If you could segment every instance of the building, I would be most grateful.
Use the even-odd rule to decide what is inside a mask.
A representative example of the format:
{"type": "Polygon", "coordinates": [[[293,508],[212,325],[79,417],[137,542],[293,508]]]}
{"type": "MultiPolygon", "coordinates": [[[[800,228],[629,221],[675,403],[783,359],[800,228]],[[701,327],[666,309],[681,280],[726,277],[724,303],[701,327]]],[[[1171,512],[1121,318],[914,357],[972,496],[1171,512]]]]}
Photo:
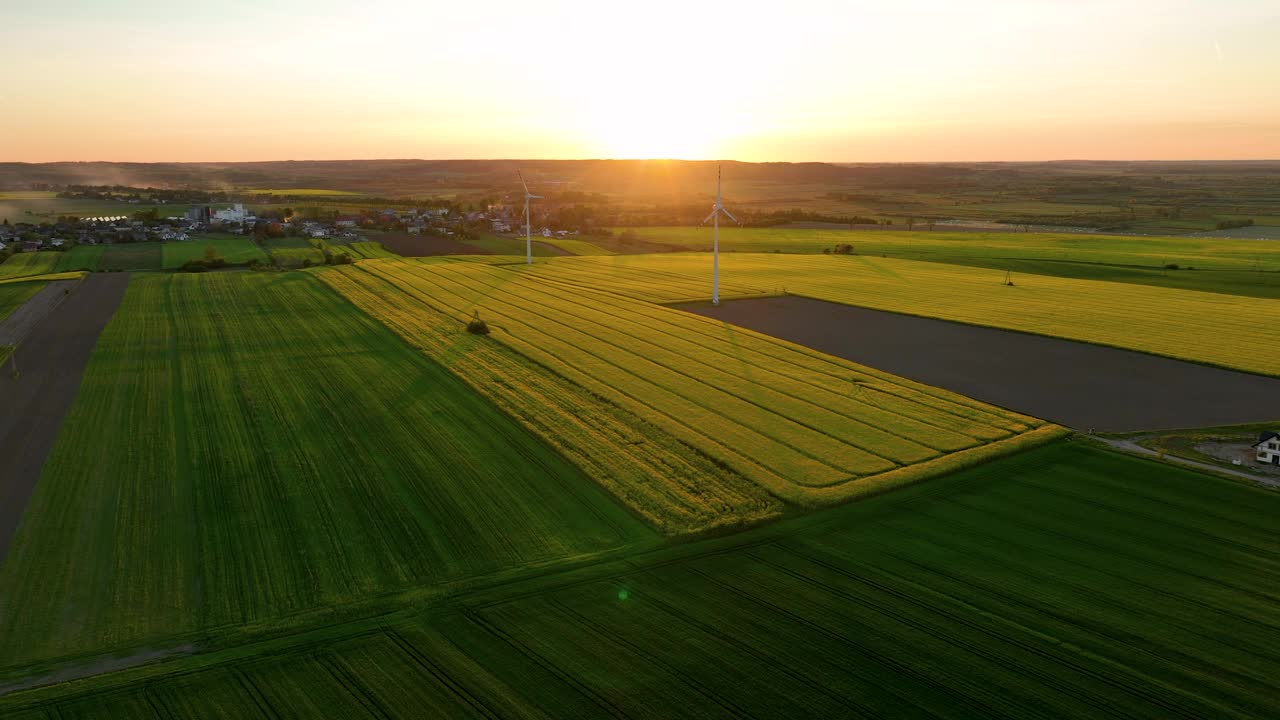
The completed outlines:
{"type": "Polygon", "coordinates": [[[194,224],[202,224],[207,225],[211,217],[211,209],[207,206],[190,206],[185,213],[185,219],[194,224]]]}
{"type": "Polygon", "coordinates": [[[213,213],[213,219],[224,222],[239,223],[245,223],[249,218],[242,203],[235,203],[232,208],[219,210],[213,213]]]}
{"type": "Polygon", "coordinates": [[[1276,432],[1264,432],[1260,433],[1258,442],[1253,446],[1256,451],[1256,458],[1258,462],[1280,465],[1280,433],[1276,432]]]}

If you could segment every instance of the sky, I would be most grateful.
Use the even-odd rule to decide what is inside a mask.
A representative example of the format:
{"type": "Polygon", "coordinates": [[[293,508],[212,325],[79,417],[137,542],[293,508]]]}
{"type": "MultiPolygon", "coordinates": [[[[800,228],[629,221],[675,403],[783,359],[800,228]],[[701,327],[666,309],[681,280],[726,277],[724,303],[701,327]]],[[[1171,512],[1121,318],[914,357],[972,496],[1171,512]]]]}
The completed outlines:
{"type": "Polygon", "coordinates": [[[460,2],[313,0],[0,0],[0,161],[224,161],[391,158],[663,158],[838,162],[1095,159],[1280,159],[1280,3],[1275,0],[857,0],[583,2],[564,0],[460,2]]]}

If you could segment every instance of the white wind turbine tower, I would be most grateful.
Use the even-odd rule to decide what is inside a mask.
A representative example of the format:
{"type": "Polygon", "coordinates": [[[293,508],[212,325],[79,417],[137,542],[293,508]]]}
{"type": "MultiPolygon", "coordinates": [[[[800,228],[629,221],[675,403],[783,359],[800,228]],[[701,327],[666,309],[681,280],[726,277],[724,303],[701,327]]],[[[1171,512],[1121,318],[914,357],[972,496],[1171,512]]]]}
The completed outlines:
{"type": "Polygon", "coordinates": [[[714,232],[713,239],[713,294],[712,301],[713,305],[719,305],[718,239],[719,216],[723,214],[736,224],[742,225],[723,205],[721,193],[721,172],[719,164],[717,170],[717,192],[716,199],[711,212],[702,222],[699,227],[704,226],[707,221],[713,221],[714,232]]]}
{"type": "Polygon", "coordinates": [[[519,170],[518,175],[521,181],[524,191],[524,208],[526,231],[526,264],[532,264],[531,243],[531,234],[530,211],[529,201],[532,199],[543,199],[543,197],[531,194],[519,170]]]}

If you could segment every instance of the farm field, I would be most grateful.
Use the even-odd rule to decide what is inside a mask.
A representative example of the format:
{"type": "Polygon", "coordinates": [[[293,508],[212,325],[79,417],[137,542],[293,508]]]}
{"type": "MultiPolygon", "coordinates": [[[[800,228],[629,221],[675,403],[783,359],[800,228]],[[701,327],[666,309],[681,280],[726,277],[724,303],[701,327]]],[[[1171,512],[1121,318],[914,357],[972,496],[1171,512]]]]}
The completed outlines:
{"type": "Polygon", "coordinates": [[[358,196],[359,193],[341,190],[309,188],[252,188],[239,191],[255,195],[274,195],[290,197],[294,196],[303,197],[344,196],[358,196]]]}
{"type": "Polygon", "coordinates": [[[369,241],[359,241],[349,243],[346,247],[353,252],[359,257],[368,258],[394,258],[398,256],[384,248],[381,243],[369,241]]]}
{"type": "Polygon", "coordinates": [[[61,253],[56,266],[57,272],[78,271],[92,271],[98,269],[109,247],[114,246],[100,245],[77,245],[61,253]]]}
{"type": "Polygon", "coordinates": [[[311,241],[305,238],[285,237],[265,240],[265,246],[273,261],[282,267],[300,267],[309,261],[312,265],[324,263],[324,256],[320,249],[314,246],[311,241]]]}
{"type": "Polygon", "coordinates": [[[12,255],[0,265],[0,280],[29,276],[48,274],[55,272],[61,253],[57,252],[48,251],[44,252],[22,252],[12,255]]]}
{"type": "Polygon", "coordinates": [[[412,328],[412,313],[452,318],[455,335],[476,312],[491,326],[494,339],[579,386],[667,432],[788,502],[809,506],[845,500],[946,471],[1050,437],[1057,427],[715,321],[609,294],[535,280],[504,269],[469,263],[372,260],[318,275],[371,315],[412,328]]]}
{"type": "MultiPolygon", "coordinates": [[[[493,235],[485,235],[480,237],[466,239],[457,241],[465,247],[457,248],[456,252],[473,254],[478,253],[518,256],[523,260],[525,256],[525,240],[493,235]]],[[[555,257],[572,253],[562,250],[549,244],[543,243],[541,238],[536,238],[532,244],[532,253],[534,257],[555,257]]]]}
{"type": "Polygon", "coordinates": [[[175,269],[192,260],[202,260],[207,250],[212,249],[230,265],[243,265],[255,260],[264,264],[271,261],[251,237],[236,235],[211,234],[193,237],[190,241],[162,243],[162,269],[175,269]]]}
{"type": "Polygon", "coordinates": [[[96,269],[102,271],[158,270],[162,267],[163,257],[162,242],[144,242],[142,243],[130,243],[114,244],[106,246],[96,269]]]}
{"type": "MultiPolygon", "coordinates": [[[[861,230],[782,228],[732,228],[721,228],[721,250],[725,252],[769,252],[817,254],[840,243],[852,244],[858,255],[892,257],[1074,278],[1104,280],[1274,298],[1280,298],[1280,244],[1220,238],[1096,235],[1069,233],[1035,233],[880,230],[861,230]],[[1179,265],[1177,270],[1165,269],[1168,264],[1179,265]]],[[[697,250],[711,250],[711,230],[704,228],[655,227],[632,230],[644,241],[697,250]]]]}
{"type": "Polygon", "coordinates": [[[1273,677],[1280,668],[1275,598],[1280,589],[1274,516],[1280,509],[1280,495],[1073,443],[1061,442],[902,491],[730,537],[670,548],[567,573],[550,573],[457,596],[450,608],[326,628],[283,641],[217,652],[0,698],[0,712],[16,717],[145,717],[264,714],[360,717],[586,717],[907,716],[995,718],[1117,717],[1267,718],[1280,699],[1273,677]]]}
{"type": "Polygon", "coordinates": [[[0,673],[112,651],[210,642],[221,634],[264,632],[383,604],[399,592],[426,598],[481,576],[554,561],[579,560],[607,550],[652,542],[657,537],[572,465],[458,380],[307,274],[208,273],[134,276],[122,304],[100,338],[0,574],[0,673]]]}
{"type": "MultiPolygon", "coordinates": [[[[883,310],[1079,340],[1268,375],[1278,375],[1274,354],[1280,326],[1280,301],[1108,282],[1025,275],[1015,277],[1015,287],[1003,286],[1004,273],[992,270],[886,258],[729,253],[721,256],[722,297],[731,297],[748,287],[748,294],[786,293],[883,310]]],[[[512,270],[585,287],[599,288],[652,302],[698,301],[710,298],[710,257],[704,254],[666,254],[647,256],[563,258],[512,270]]]]}
{"type": "Polygon", "coordinates": [[[858,307],[793,295],[728,301],[715,306],[708,302],[681,305],[677,308],[720,320],[959,394],[1083,431],[1124,432],[1223,425],[1271,420],[1280,415],[1280,379],[1080,342],[858,307]]]}
{"type": "MultiPolygon", "coordinates": [[[[184,203],[162,203],[142,202],[135,204],[110,200],[57,198],[55,192],[43,191],[10,191],[0,193],[0,221],[7,219],[12,223],[26,222],[31,223],[52,222],[61,216],[73,216],[82,218],[128,216],[138,212],[156,210],[160,217],[182,216],[189,206],[184,203]]],[[[227,203],[214,203],[210,206],[219,209],[227,207],[227,203]]]]}
{"type": "Polygon", "coordinates": [[[32,282],[9,283],[0,284],[0,321],[2,321],[43,288],[46,283],[41,281],[30,281],[32,282]]]}

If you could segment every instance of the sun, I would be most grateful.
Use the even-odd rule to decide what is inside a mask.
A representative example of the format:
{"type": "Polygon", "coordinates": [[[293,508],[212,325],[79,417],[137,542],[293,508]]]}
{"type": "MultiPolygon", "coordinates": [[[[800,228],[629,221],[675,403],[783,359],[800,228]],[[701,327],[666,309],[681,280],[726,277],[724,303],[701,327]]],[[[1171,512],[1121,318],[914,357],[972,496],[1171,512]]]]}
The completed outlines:
{"type": "Polygon", "coordinates": [[[597,113],[585,121],[584,134],[596,155],[618,159],[705,159],[714,157],[722,142],[711,122],[693,113],[682,113],[660,108],[631,108],[622,107],[597,113]]]}

